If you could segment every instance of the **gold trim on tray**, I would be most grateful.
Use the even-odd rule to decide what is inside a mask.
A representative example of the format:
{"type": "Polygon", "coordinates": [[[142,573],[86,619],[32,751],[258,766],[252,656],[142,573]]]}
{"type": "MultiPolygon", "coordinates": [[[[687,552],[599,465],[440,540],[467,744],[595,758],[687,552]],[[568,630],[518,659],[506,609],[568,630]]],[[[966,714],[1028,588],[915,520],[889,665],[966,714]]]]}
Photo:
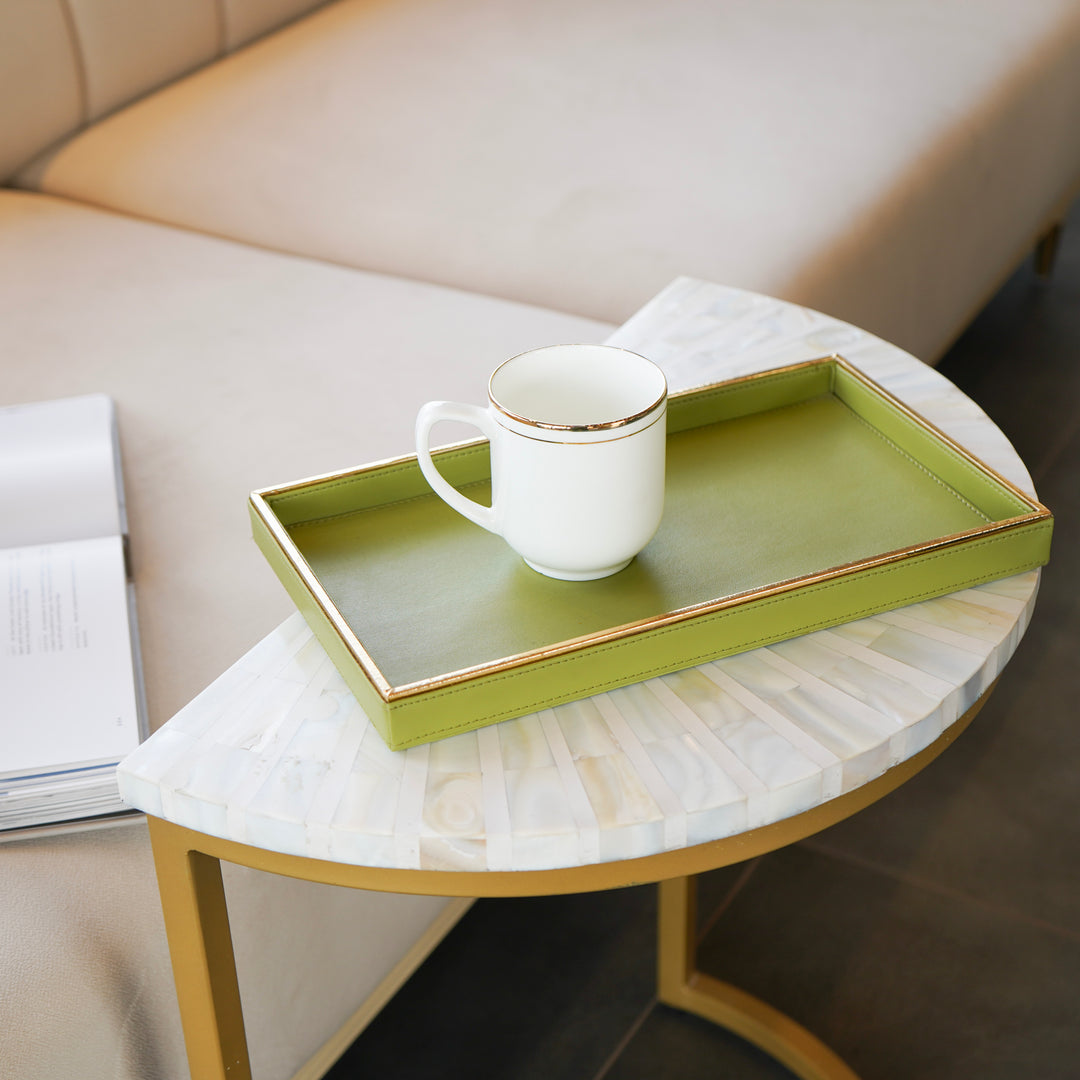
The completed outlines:
{"type": "Polygon", "coordinates": [[[250,502],[284,557],[310,592],[312,599],[326,618],[331,622],[340,639],[384,701],[388,702],[400,696],[383,674],[331,599],[305,559],[299,553],[284,527],[270,509],[267,500],[275,495],[288,493],[303,487],[346,476],[350,476],[410,460],[406,457],[389,459],[359,469],[313,477],[298,483],[255,491],[250,495],[250,502]]]}
{"type": "MultiPolygon", "coordinates": [[[[652,630],[897,562],[1017,528],[1052,517],[1050,510],[968,451],[936,426],[837,354],[685,390],[668,398],[669,404],[682,398],[766,380],[831,363],[947,448],[986,478],[996,482],[1029,509],[1027,513],[889,552],[735,594],[706,601],[635,622],[609,628],[535,649],[397,686],[391,685],[333,602],[268,503],[270,499],[329,481],[342,480],[415,460],[415,455],[407,455],[252,492],[250,503],[286,559],[307,588],[311,598],[336,631],[340,639],[385,703],[390,703],[625,638],[652,630]]],[[[485,444],[485,439],[458,443],[445,449],[464,449],[485,444]]]]}

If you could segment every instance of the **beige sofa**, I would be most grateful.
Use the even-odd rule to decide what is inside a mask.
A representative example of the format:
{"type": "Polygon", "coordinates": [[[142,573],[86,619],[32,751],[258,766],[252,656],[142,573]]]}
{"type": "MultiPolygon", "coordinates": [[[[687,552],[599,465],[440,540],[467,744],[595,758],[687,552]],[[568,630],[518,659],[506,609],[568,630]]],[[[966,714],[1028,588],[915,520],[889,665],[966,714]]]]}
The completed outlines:
{"type": "MultiPolygon", "coordinates": [[[[151,725],[158,726],[287,614],[289,602],[249,540],[243,501],[251,488],[406,451],[416,408],[427,398],[475,399],[488,369],[512,352],[560,340],[598,340],[676,275],[691,274],[780,295],[863,325],[933,362],[1066,207],[1080,179],[1080,0],[881,0],[545,0],[135,0],[0,0],[0,402],[105,390],[119,407],[151,725]]],[[[27,838],[0,845],[0,1069],[4,1078],[177,1079],[187,1074],[143,823],[27,838]]],[[[462,910],[442,900],[375,896],[233,871],[227,880],[255,1073],[262,1080],[317,1076],[462,910]]]]}

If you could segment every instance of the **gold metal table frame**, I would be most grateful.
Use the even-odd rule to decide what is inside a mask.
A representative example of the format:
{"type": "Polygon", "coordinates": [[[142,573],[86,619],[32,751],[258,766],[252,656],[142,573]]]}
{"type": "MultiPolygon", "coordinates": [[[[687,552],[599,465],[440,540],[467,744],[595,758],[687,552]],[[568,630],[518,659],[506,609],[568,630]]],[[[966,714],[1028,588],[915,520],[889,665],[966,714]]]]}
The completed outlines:
{"type": "Polygon", "coordinates": [[[593,891],[659,882],[658,995],[659,1001],[715,1022],[763,1050],[803,1080],[858,1080],[852,1070],[813,1034],[763,1001],[696,969],[696,876],[702,872],[745,861],[803,839],[854,814],[897,788],[944,751],[969,724],[991,693],[993,686],[931,745],[863,786],[790,818],[724,839],[640,858],[538,871],[441,871],[367,867],[283,854],[203,834],[151,816],[149,823],[157,875],[192,1080],[250,1080],[251,1075],[220,862],[224,860],[263,871],[316,882],[377,891],[456,897],[534,896],[593,891]]]}

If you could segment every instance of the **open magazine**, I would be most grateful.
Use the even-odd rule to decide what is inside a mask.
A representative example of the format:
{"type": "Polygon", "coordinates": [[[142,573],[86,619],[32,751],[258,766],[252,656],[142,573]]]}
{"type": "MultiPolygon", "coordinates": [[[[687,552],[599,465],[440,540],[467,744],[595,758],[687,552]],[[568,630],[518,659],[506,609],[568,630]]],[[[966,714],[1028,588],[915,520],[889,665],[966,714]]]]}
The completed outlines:
{"type": "Polygon", "coordinates": [[[9,830],[118,813],[125,809],[116,789],[115,765],[146,736],[133,592],[126,560],[126,521],[114,406],[107,395],[92,395],[0,408],[0,797],[0,835],[9,830]]]}

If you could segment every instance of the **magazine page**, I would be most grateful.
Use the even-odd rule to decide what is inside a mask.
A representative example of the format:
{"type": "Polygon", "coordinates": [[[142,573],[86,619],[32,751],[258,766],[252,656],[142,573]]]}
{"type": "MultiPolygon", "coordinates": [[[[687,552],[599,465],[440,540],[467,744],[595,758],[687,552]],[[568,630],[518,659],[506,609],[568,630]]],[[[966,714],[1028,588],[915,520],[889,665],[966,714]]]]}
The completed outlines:
{"type": "Polygon", "coordinates": [[[44,402],[0,407],[0,548],[16,548],[35,544],[120,534],[124,533],[122,486],[120,481],[113,403],[107,395],[95,394],[44,402]]]}
{"type": "Polygon", "coordinates": [[[135,673],[122,537],[112,536],[0,550],[0,684],[5,688],[0,708],[0,779],[32,775],[58,774],[96,763],[116,762],[140,743],[135,673]]]}

